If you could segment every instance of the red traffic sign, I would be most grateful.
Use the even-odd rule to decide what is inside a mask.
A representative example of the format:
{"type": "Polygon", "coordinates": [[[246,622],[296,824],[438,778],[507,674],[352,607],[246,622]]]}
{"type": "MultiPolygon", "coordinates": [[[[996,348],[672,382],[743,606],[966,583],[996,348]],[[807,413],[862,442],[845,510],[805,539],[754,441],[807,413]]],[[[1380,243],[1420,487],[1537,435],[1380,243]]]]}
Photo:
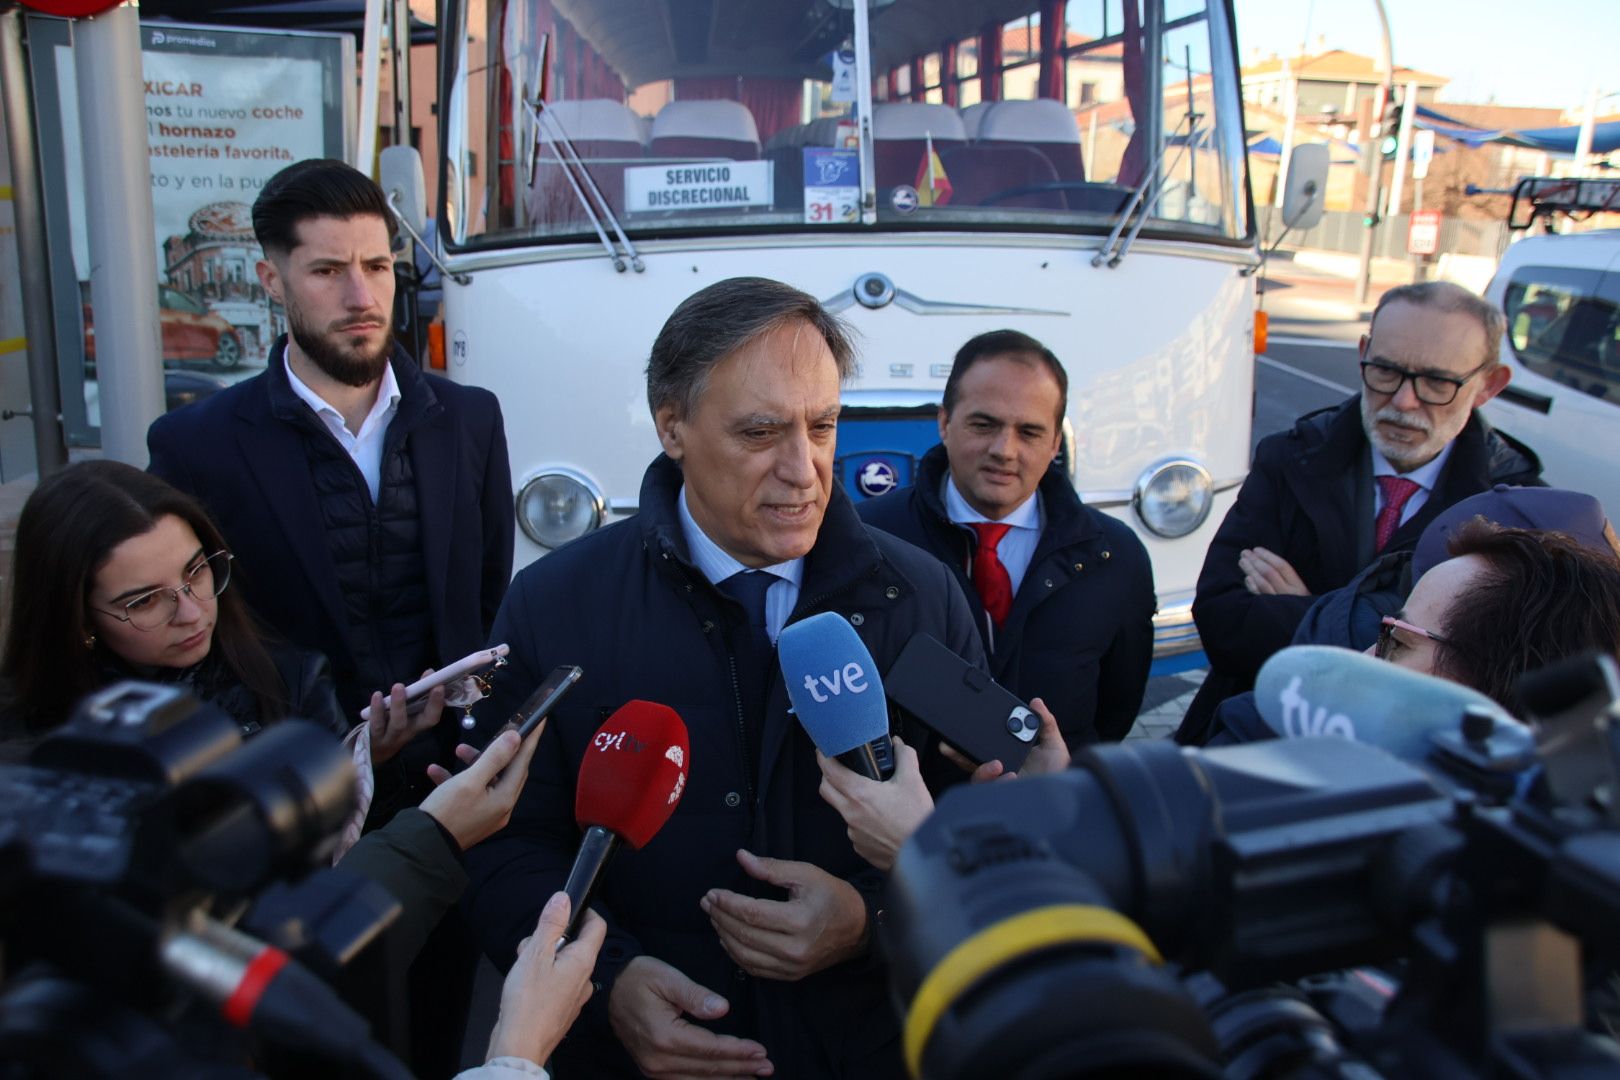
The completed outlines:
{"type": "Polygon", "coordinates": [[[1438,253],[1442,214],[1439,210],[1417,210],[1410,215],[1407,242],[1407,250],[1409,254],[1420,255],[1433,255],[1438,253]]]}

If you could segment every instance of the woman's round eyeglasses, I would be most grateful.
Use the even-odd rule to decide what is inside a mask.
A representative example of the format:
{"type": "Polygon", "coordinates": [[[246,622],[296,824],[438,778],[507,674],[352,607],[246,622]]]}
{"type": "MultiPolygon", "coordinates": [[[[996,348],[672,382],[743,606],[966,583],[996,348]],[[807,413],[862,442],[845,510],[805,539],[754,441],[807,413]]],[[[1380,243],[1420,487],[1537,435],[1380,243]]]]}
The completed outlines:
{"type": "Polygon", "coordinates": [[[159,587],[139,594],[122,603],[122,612],[98,608],[92,609],[127,623],[138,630],[147,631],[159,629],[173,622],[179,611],[179,595],[184,592],[198,602],[215,599],[224,591],[230,581],[230,569],[234,556],[223,549],[204,558],[186,574],[184,581],[178,588],[159,587]]]}

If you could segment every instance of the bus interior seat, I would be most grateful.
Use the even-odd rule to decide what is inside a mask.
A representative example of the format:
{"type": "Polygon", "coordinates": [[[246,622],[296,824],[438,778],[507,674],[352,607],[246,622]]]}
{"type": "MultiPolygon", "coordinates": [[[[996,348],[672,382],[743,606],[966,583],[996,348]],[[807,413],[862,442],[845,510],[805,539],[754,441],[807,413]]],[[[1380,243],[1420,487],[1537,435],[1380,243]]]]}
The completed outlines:
{"type": "Polygon", "coordinates": [[[586,99],[551,103],[546,107],[554,122],[541,123],[541,143],[533,187],[528,196],[529,220],[536,222],[575,222],[587,219],[557,161],[560,148],[553,145],[554,131],[559,125],[615,214],[623,211],[624,169],[644,157],[641,118],[625,105],[613,99],[586,99]]]}
{"type": "Polygon", "coordinates": [[[1056,184],[1058,176],[1051,162],[1035,150],[1019,145],[989,145],[981,143],[960,147],[951,147],[941,152],[941,161],[952,187],[950,205],[1065,210],[1068,205],[1062,190],[1032,191],[986,203],[987,198],[999,192],[1018,188],[1056,184]]]}
{"type": "Polygon", "coordinates": [[[669,102],[659,111],[652,125],[648,154],[657,158],[678,158],[756,160],[760,158],[760,142],[754,117],[747,107],[739,102],[722,99],[706,100],[680,100],[669,102]]]}
{"type": "Polygon", "coordinates": [[[876,104],[873,112],[875,175],[880,201],[887,205],[889,190],[898,185],[915,185],[929,140],[937,152],[966,145],[966,132],[961,118],[953,108],[942,104],[903,102],[876,104]]]}
{"type": "Polygon", "coordinates": [[[970,140],[978,138],[978,130],[983,114],[994,102],[979,102],[974,104],[961,108],[960,113],[966,135],[970,140]]]}
{"type": "Polygon", "coordinates": [[[1041,154],[1051,162],[1060,181],[1081,182],[1086,180],[1082,156],[1080,133],[1076,118],[1064,103],[1050,99],[1000,101],[989,106],[978,119],[978,142],[1027,147],[1041,154]]]}

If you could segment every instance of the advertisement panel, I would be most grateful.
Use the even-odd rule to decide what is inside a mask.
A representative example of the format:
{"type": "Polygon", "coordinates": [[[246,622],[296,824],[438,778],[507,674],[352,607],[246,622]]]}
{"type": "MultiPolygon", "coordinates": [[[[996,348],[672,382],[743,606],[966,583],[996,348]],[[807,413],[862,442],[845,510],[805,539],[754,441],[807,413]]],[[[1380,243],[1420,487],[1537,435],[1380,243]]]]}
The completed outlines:
{"type": "MultiPolygon", "coordinates": [[[[348,157],[354,45],[346,35],[242,30],[149,23],[141,28],[145,112],[155,230],[153,248],[158,274],[162,353],[170,406],[260,371],[272,342],[284,328],[284,317],[260,285],[254,266],[262,255],[252,233],[251,204],[267,180],[286,165],[308,157],[348,157]]],[[[93,441],[99,421],[94,373],[97,350],[83,209],[85,184],[107,180],[83,176],[72,46],[64,37],[45,49],[34,43],[36,83],[52,97],[62,138],[43,150],[47,169],[59,168],[62,194],[57,210],[67,229],[51,228],[53,256],[62,252],[72,269],[72,286],[55,288],[60,325],[64,307],[76,306],[79,329],[63,343],[63,402],[83,401],[83,417],[68,416],[70,442],[93,441]],[[71,357],[73,340],[82,342],[82,357],[71,357]]]]}

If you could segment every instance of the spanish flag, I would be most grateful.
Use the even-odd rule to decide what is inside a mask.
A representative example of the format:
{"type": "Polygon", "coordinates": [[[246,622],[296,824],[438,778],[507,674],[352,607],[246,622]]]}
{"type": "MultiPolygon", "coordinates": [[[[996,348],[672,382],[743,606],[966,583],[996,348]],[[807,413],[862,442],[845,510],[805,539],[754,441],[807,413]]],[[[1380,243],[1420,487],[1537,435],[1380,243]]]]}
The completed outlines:
{"type": "Polygon", "coordinates": [[[938,154],[932,146],[931,133],[927,133],[924,159],[920,164],[915,184],[919,197],[919,205],[923,207],[947,205],[953,193],[953,188],[938,154]]]}

